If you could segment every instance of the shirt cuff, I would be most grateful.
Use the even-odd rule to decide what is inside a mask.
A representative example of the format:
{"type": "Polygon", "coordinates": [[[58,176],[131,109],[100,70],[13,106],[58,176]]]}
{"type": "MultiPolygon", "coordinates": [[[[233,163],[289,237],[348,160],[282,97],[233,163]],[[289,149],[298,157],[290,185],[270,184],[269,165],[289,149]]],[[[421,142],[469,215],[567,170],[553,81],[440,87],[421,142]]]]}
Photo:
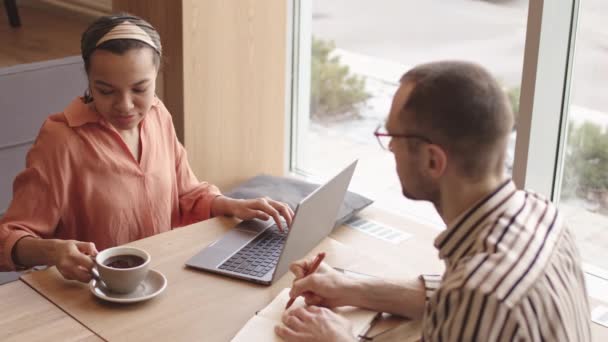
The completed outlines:
{"type": "Polygon", "coordinates": [[[20,230],[16,230],[11,233],[8,237],[4,243],[2,256],[2,260],[0,260],[0,269],[5,269],[10,271],[27,269],[27,267],[23,267],[15,264],[13,258],[13,249],[17,242],[21,239],[28,236],[36,237],[36,236],[28,232],[20,230]]]}
{"type": "Polygon", "coordinates": [[[420,275],[418,279],[422,280],[425,288],[425,293],[427,302],[429,298],[434,294],[436,290],[440,287],[442,279],[442,275],[436,274],[427,274],[425,275],[420,275]]]}

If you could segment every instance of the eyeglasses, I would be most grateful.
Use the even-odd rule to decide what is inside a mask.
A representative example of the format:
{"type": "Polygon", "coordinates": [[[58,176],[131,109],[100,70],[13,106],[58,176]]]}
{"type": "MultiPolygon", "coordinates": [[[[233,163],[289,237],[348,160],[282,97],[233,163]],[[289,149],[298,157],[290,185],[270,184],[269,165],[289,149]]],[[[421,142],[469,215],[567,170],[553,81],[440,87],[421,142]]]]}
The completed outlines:
{"type": "Polygon", "coordinates": [[[395,138],[418,139],[424,142],[430,144],[434,144],[431,140],[421,135],[413,134],[393,134],[386,132],[380,132],[384,128],[381,123],[374,132],[374,137],[375,135],[382,149],[390,151],[390,143],[391,139],[395,138]]]}

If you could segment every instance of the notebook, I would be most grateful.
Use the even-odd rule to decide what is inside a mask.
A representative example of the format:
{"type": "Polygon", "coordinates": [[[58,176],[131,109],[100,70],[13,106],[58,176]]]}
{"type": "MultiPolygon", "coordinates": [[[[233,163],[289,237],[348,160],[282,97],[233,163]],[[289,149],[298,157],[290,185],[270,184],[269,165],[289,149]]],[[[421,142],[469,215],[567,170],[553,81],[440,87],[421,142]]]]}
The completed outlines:
{"type": "MultiPolygon", "coordinates": [[[[267,306],[250,319],[232,340],[234,342],[245,342],[258,341],[279,342],[284,341],[274,333],[275,325],[282,324],[281,317],[285,310],[285,306],[289,299],[289,293],[290,289],[286,288],[267,306]]],[[[334,309],[334,311],[350,320],[353,324],[353,331],[356,335],[365,333],[369,327],[374,318],[378,313],[373,311],[352,307],[342,307],[334,309]]],[[[291,308],[305,306],[303,297],[298,297],[291,308]]]]}

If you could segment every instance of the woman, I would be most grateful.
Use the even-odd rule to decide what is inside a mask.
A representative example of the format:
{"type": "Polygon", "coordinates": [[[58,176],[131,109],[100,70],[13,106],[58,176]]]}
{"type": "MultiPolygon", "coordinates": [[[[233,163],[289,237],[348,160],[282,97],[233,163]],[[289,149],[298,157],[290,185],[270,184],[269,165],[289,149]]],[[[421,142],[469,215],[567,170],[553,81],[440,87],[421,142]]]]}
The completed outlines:
{"type": "Polygon", "coordinates": [[[245,219],[274,219],[281,228],[280,215],[290,225],[293,213],[287,205],[270,199],[238,200],[223,196],[215,186],[197,180],[189,166],[185,150],[176,137],[170,114],[155,94],[155,82],[161,62],[162,51],[159,35],[151,25],[137,17],[126,14],[99,18],[82,35],[81,50],[89,85],[84,97],[77,98],[61,113],[50,116],[43,125],[34,145],[27,155],[26,168],[15,179],[13,200],[6,214],[0,221],[0,270],[10,270],[40,265],[55,265],[65,278],[88,282],[93,263],[90,257],[102,249],[126,243],[215,216],[225,215],[245,219]]]}

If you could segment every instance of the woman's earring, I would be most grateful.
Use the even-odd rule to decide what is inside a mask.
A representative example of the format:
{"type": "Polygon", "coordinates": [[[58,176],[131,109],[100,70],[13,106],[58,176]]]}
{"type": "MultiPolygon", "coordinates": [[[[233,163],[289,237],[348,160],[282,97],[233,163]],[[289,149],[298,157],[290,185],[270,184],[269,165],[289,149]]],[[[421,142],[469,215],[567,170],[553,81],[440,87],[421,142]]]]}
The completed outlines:
{"type": "Polygon", "coordinates": [[[89,103],[93,101],[93,98],[91,94],[90,89],[87,88],[85,91],[83,98],[85,103],[89,103]]]}

